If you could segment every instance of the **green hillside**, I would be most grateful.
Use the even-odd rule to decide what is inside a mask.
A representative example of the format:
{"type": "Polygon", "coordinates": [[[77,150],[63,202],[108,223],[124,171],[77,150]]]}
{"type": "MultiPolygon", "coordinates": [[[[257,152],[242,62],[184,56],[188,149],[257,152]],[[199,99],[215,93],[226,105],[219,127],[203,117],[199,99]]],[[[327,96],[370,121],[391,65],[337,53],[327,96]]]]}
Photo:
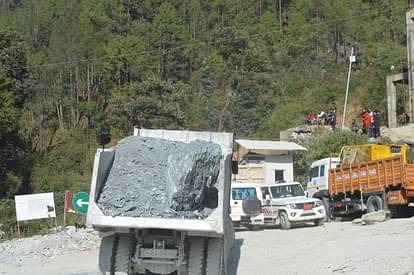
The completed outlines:
{"type": "Polygon", "coordinates": [[[357,117],[361,106],[381,109],[385,113],[385,75],[389,74],[391,65],[398,71],[406,64],[405,19],[406,1],[372,0],[173,0],[169,1],[151,0],[67,0],[4,0],[0,4],[0,198],[11,198],[17,193],[52,191],[62,194],[65,189],[88,189],[93,153],[100,144],[111,145],[124,136],[131,134],[133,125],[149,128],[166,128],[223,131],[233,131],[237,136],[278,138],[279,131],[302,123],[305,112],[325,110],[334,101],[341,112],[347,73],[347,58],[353,45],[358,61],[353,68],[350,91],[350,119],[357,117]]]}

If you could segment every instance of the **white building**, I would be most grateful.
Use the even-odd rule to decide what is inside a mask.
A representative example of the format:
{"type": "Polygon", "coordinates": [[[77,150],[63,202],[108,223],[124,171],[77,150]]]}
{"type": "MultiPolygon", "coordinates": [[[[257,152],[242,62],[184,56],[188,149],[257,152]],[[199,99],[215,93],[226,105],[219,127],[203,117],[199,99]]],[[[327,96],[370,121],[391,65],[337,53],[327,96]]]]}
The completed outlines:
{"type": "Polygon", "coordinates": [[[233,182],[260,183],[294,182],[293,161],[292,151],[305,151],[307,149],[293,142],[279,141],[255,140],[239,139],[235,141],[239,147],[235,154],[235,158],[239,163],[237,175],[233,175],[233,182]]]}

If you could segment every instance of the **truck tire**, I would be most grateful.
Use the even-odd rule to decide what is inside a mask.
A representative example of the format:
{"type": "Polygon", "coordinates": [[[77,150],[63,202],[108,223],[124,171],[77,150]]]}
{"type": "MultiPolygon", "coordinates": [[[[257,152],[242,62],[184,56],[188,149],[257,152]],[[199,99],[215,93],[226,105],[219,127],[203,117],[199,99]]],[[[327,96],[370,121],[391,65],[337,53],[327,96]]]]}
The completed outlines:
{"type": "Polygon", "coordinates": [[[205,239],[203,238],[191,238],[190,241],[190,246],[188,260],[188,275],[204,275],[205,273],[205,239]]]}
{"type": "Polygon", "coordinates": [[[127,274],[132,274],[131,271],[131,258],[133,250],[134,243],[134,238],[132,234],[119,234],[118,246],[117,246],[115,258],[115,272],[123,272],[127,274]]]}
{"type": "Polygon", "coordinates": [[[282,211],[279,215],[281,227],[283,230],[287,230],[291,228],[291,222],[289,220],[288,216],[286,212],[282,211]]]}
{"type": "Polygon", "coordinates": [[[224,261],[223,240],[219,238],[210,238],[208,242],[207,256],[206,263],[206,275],[223,275],[225,274],[224,270],[225,268],[224,261]]]}
{"type": "Polygon", "coordinates": [[[381,197],[376,195],[373,195],[369,197],[367,201],[367,211],[368,213],[377,211],[382,210],[384,209],[384,205],[383,201],[381,197]]]}
{"type": "Polygon", "coordinates": [[[99,256],[98,261],[99,269],[102,273],[109,272],[110,272],[110,268],[113,249],[114,242],[115,238],[115,235],[110,235],[112,236],[108,236],[101,239],[101,243],[99,251],[99,256]]]}
{"type": "Polygon", "coordinates": [[[242,208],[244,213],[250,215],[256,215],[260,213],[261,206],[261,202],[258,198],[254,197],[249,197],[245,199],[244,199],[242,203],[242,208]]]}

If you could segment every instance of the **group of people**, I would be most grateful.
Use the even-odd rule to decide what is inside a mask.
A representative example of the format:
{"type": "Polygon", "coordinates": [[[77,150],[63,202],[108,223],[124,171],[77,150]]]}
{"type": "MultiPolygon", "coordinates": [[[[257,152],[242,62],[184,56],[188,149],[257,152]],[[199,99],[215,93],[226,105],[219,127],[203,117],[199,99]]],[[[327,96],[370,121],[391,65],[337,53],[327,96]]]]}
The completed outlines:
{"type": "MultiPolygon", "coordinates": [[[[364,108],[361,113],[362,129],[362,134],[366,135],[369,138],[376,138],[380,136],[381,135],[380,131],[381,123],[381,115],[379,110],[376,110],[372,111],[366,108],[364,108]]],[[[358,133],[360,129],[359,128],[357,123],[355,119],[353,119],[351,126],[351,130],[356,133],[358,133]]]]}
{"type": "MultiPolygon", "coordinates": [[[[381,114],[379,110],[371,110],[367,108],[363,108],[361,114],[362,130],[362,134],[366,135],[369,138],[376,138],[381,135],[380,131],[381,123],[381,114]]],[[[322,111],[318,114],[311,112],[307,115],[305,119],[307,125],[327,125],[331,126],[334,131],[336,127],[336,118],[337,120],[336,111],[336,104],[332,102],[332,107],[326,112],[322,111]]],[[[351,130],[356,133],[360,133],[360,128],[357,123],[356,119],[352,119],[351,130]]]]}
{"type": "Polygon", "coordinates": [[[305,121],[306,119],[306,124],[309,125],[320,125],[321,123],[321,118],[316,114],[312,112],[311,112],[306,116],[305,121]]]}
{"type": "Polygon", "coordinates": [[[337,120],[336,113],[336,104],[332,102],[332,107],[330,108],[328,112],[322,111],[318,114],[311,112],[307,115],[305,119],[307,125],[327,125],[331,126],[334,131],[336,127],[336,118],[337,120]]]}

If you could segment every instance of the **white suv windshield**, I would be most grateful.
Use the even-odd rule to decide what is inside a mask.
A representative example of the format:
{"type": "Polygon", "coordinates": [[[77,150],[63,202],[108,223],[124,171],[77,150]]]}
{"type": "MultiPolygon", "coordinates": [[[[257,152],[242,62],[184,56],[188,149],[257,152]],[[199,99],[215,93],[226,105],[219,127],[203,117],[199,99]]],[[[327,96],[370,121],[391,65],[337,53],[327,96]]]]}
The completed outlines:
{"type": "Polygon", "coordinates": [[[232,199],[235,200],[243,200],[249,197],[256,197],[257,199],[256,189],[253,187],[248,187],[244,188],[232,188],[232,199]]]}
{"type": "Polygon", "coordinates": [[[301,186],[298,184],[293,184],[295,185],[290,185],[274,186],[270,187],[270,188],[272,195],[273,198],[279,198],[290,197],[303,196],[305,195],[303,190],[301,186]]]}

